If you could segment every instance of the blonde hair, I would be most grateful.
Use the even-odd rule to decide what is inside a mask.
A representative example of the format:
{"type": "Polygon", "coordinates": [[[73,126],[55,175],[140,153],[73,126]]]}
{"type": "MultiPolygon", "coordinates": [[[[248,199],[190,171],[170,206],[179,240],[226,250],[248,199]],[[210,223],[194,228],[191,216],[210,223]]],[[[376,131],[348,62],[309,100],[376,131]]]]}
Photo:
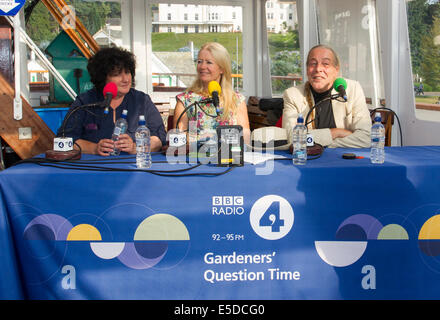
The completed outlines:
{"type": "MultiPolygon", "coordinates": [[[[223,72],[220,79],[221,92],[220,97],[220,104],[223,108],[221,118],[226,119],[228,118],[230,113],[236,115],[238,107],[237,107],[238,100],[232,86],[232,77],[231,58],[226,48],[218,42],[208,42],[203,45],[200,50],[199,53],[204,50],[209,51],[212,55],[216,64],[218,65],[223,72]]],[[[203,85],[202,81],[198,77],[186,91],[192,91],[198,94],[208,96],[209,93],[203,85]]]]}

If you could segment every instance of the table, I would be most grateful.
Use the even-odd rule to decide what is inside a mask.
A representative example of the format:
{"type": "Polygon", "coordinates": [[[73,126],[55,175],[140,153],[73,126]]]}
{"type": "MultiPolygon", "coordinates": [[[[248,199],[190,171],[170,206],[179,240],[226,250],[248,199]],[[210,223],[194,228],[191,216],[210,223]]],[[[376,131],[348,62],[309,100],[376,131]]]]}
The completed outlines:
{"type": "MultiPolygon", "coordinates": [[[[326,149],[319,159],[308,161],[305,166],[293,166],[290,160],[277,160],[258,165],[245,164],[219,176],[162,176],[144,172],[96,171],[44,167],[34,164],[22,164],[0,172],[0,230],[1,262],[0,298],[5,299],[229,299],[440,299],[440,147],[433,146],[386,148],[386,162],[382,165],[370,165],[368,149],[326,149]],[[343,160],[341,155],[351,151],[365,159],[343,160]]],[[[189,167],[193,165],[164,163],[164,155],[153,155],[153,169],[166,171],[189,167]]],[[[109,168],[135,169],[134,158],[120,157],[113,161],[94,165],[109,168]]],[[[227,169],[208,164],[179,174],[223,172],[227,169]]],[[[82,161],[90,160],[87,166],[104,158],[84,155],[82,161]]]]}

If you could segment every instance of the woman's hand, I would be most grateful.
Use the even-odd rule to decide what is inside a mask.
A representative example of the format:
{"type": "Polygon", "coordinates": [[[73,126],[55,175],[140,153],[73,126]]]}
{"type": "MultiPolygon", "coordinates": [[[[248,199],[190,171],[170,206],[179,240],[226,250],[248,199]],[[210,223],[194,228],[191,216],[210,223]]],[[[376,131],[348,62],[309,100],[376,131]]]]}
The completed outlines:
{"type": "Polygon", "coordinates": [[[120,138],[115,142],[115,147],[119,149],[124,152],[130,153],[131,154],[135,154],[136,152],[136,148],[135,144],[131,138],[128,134],[122,134],[118,137],[120,138]]]}
{"type": "Polygon", "coordinates": [[[103,139],[99,141],[96,145],[96,154],[103,156],[108,156],[116,147],[121,151],[126,152],[132,154],[136,154],[136,149],[135,144],[131,138],[128,134],[121,134],[118,140],[114,142],[112,139],[103,139]]]}
{"type": "Polygon", "coordinates": [[[114,144],[113,140],[109,139],[101,139],[96,145],[96,154],[103,156],[107,156],[112,152],[114,148],[114,144]]]}

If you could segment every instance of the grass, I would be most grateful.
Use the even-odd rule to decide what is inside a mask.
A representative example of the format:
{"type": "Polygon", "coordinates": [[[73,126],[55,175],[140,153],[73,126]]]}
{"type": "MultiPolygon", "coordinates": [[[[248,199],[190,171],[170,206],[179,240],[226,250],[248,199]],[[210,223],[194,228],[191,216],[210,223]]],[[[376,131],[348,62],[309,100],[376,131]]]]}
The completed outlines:
{"type": "Polygon", "coordinates": [[[295,50],[299,50],[299,46],[297,33],[293,32],[289,32],[285,34],[278,34],[272,33],[268,35],[269,48],[271,56],[277,52],[285,50],[291,51],[295,50]]]}
{"type": "Polygon", "coordinates": [[[436,104],[436,103],[439,99],[439,97],[437,96],[415,96],[415,102],[417,103],[421,103],[436,104]]]}
{"type": "MultiPolygon", "coordinates": [[[[152,50],[159,52],[175,52],[180,48],[188,46],[190,41],[194,43],[194,48],[199,49],[205,42],[219,42],[227,49],[233,61],[236,61],[237,38],[238,40],[238,63],[242,64],[242,33],[235,33],[152,33],[152,50]]],[[[285,50],[298,50],[298,45],[297,41],[298,37],[296,33],[292,32],[288,32],[285,34],[279,34],[269,33],[268,36],[269,48],[271,55],[277,52],[285,50]]]]}
{"type": "Polygon", "coordinates": [[[242,33],[170,33],[152,33],[152,50],[160,52],[175,52],[180,48],[187,46],[189,46],[189,42],[192,41],[195,49],[199,49],[205,42],[219,42],[227,49],[231,57],[231,59],[235,61],[236,56],[237,38],[238,40],[238,58],[240,64],[242,61],[242,33]]]}

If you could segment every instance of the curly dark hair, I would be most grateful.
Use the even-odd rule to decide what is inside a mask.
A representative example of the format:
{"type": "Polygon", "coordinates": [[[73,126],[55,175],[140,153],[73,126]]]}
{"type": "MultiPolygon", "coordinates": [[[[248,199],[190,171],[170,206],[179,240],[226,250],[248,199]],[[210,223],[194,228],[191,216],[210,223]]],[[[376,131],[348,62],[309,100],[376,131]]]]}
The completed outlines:
{"type": "Polygon", "coordinates": [[[135,71],[136,63],[134,54],[124,49],[116,47],[112,47],[108,48],[102,48],[93,56],[89,59],[87,67],[91,81],[99,92],[102,91],[106,83],[107,76],[108,76],[114,73],[119,73],[123,71],[129,71],[132,76],[132,84],[134,87],[135,77],[135,71]]]}

